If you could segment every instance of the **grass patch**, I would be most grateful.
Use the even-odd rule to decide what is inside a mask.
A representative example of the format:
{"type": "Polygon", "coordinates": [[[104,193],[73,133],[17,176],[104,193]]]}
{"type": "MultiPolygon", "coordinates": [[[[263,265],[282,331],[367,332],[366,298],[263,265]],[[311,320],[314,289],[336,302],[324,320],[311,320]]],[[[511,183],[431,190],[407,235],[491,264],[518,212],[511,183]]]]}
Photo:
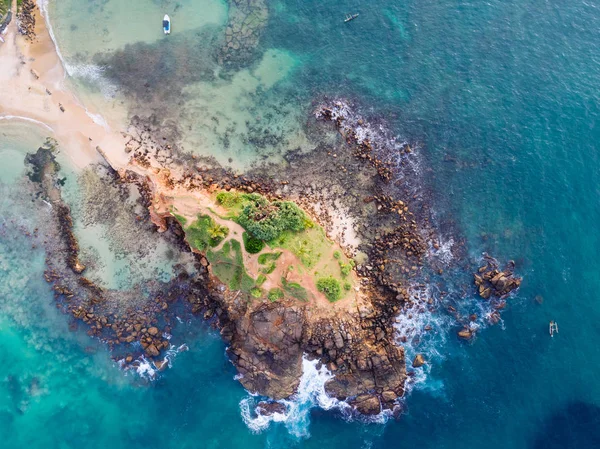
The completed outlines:
{"type": "Polygon", "coordinates": [[[272,288],[268,293],[268,298],[270,302],[275,302],[284,298],[284,292],[279,288],[272,288]]]}
{"type": "Polygon", "coordinates": [[[262,240],[256,239],[246,232],[244,232],[243,235],[244,246],[246,251],[251,254],[256,254],[260,252],[265,246],[265,242],[262,240]]]}
{"type": "Polygon", "coordinates": [[[307,290],[298,283],[294,282],[289,282],[282,276],[281,281],[282,287],[285,293],[289,296],[293,298],[304,302],[308,301],[308,294],[307,290]]]}
{"type": "Polygon", "coordinates": [[[347,282],[344,282],[343,286],[344,290],[349,291],[350,291],[352,287],[350,283],[346,281],[347,282]]]}
{"type": "Polygon", "coordinates": [[[172,214],[177,221],[183,226],[185,227],[186,223],[187,223],[187,219],[184,217],[180,215],[173,213],[172,214]]]}
{"type": "Polygon", "coordinates": [[[288,231],[283,233],[275,239],[268,242],[269,246],[282,248],[291,251],[301,262],[306,268],[311,269],[317,265],[323,254],[330,250],[332,243],[326,237],[321,227],[313,227],[301,233],[297,233],[288,231]]]}
{"type": "Polygon", "coordinates": [[[261,269],[260,271],[265,274],[270,274],[274,272],[276,268],[276,264],[275,262],[271,262],[268,266],[261,269]]]}
{"type": "Polygon", "coordinates": [[[243,257],[241,245],[237,240],[231,240],[224,243],[222,247],[219,251],[208,250],[206,256],[210,263],[214,273],[220,280],[228,285],[229,289],[233,291],[237,290],[241,290],[245,292],[251,292],[255,286],[255,282],[246,272],[243,262],[243,257]]]}
{"type": "Polygon", "coordinates": [[[225,191],[219,192],[216,196],[216,200],[218,204],[219,204],[229,212],[228,218],[233,219],[237,218],[240,214],[244,205],[246,200],[245,197],[246,194],[242,194],[238,192],[230,192],[225,191]]]}
{"type": "Polygon", "coordinates": [[[0,15],[4,20],[5,16],[10,9],[11,4],[11,0],[0,0],[0,15]]]}
{"type": "Polygon", "coordinates": [[[277,260],[278,260],[282,253],[280,252],[276,252],[272,253],[264,253],[258,256],[258,263],[264,265],[268,263],[269,262],[273,262],[277,260]]]}
{"type": "Polygon", "coordinates": [[[257,279],[256,282],[256,286],[260,287],[261,286],[263,285],[267,278],[266,277],[264,274],[260,274],[257,279]]]}
{"type": "Polygon", "coordinates": [[[331,277],[322,278],[318,279],[316,285],[318,290],[323,293],[330,302],[334,302],[338,301],[341,297],[342,290],[339,281],[330,276],[331,277]]]}
{"type": "Polygon", "coordinates": [[[263,295],[263,290],[257,287],[255,287],[250,290],[250,295],[254,298],[261,298],[263,295]]]}
{"type": "Polygon", "coordinates": [[[216,247],[226,238],[229,232],[229,227],[219,225],[210,217],[206,215],[202,215],[197,217],[199,218],[185,229],[188,241],[192,246],[200,251],[204,251],[209,247],[216,247]]]}

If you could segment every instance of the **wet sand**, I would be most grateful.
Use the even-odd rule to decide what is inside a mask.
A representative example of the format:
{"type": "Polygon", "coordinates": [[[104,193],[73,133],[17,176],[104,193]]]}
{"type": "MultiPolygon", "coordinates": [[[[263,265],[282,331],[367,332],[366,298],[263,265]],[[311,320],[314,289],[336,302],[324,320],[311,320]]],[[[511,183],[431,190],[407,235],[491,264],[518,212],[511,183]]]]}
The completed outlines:
{"type": "Polygon", "coordinates": [[[76,168],[82,168],[90,163],[102,161],[102,157],[95,148],[100,147],[108,161],[115,169],[127,166],[128,158],[123,150],[125,140],[119,131],[123,124],[109,123],[96,123],[88,113],[100,116],[97,111],[88,111],[73,93],[65,87],[66,74],[45,23],[38,9],[36,9],[35,37],[31,43],[18,32],[16,19],[11,22],[4,35],[5,43],[0,43],[0,84],[2,91],[0,98],[0,119],[32,121],[52,131],[54,137],[61,145],[61,149],[69,157],[76,168]]]}

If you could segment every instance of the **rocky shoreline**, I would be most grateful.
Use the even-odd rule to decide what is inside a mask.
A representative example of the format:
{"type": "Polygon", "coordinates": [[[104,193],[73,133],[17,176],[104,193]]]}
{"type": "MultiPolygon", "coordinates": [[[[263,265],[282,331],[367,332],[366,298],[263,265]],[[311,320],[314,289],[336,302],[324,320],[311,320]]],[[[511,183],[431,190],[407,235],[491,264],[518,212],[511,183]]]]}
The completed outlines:
{"type": "MultiPolygon", "coordinates": [[[[79,250],[69,209],[62,201],[52,148],[42,148],[28,161],[33,168],[32,180],[40,184],[40,196],[53,203],[59,240],[50,253],[46,278],[53,286],[59,307],[90,327],[87,333],[106,342],[125,367],[137,368],[143,361],[151,361],[157,369],[164,369],[169,361],[164,355],[171,347],[169,340],[174,324],[175,310],[184,309],[211,321],[228,344],[227,353],[238,371],[238,379],[247,390],[275,400],[291,398],[296,393],[302,374],[302,359],[317,360],[331,372],[332,377],[325,385],[326,394],[346,402],[360,414],[373,415],[388,410],[398,414],[402,409],[401,401],[412,372],[408,370],[404,348],[395,328],[395,319],[408,307],[424,300],[408,287],[422,277],[423,269],[434,270],[440,242],[423,201],[409,185],[395,183],[402,165],[382,157],[390,148],[379,148],[366,137],[369,124],[361,118],[360,129],[345,124],[345,118],[326,105],[318,107],[317,119],[312,125],[317,132],[325,132],[330,121],[344,138],[339,148],[322,148],[309,155],[288,155],[284,167],[259,167],[242,176],[227,170],[210,160],[183,154],[160,137],[160,128],[136,119],[136,133],[130,135],[125,150],[132,158],[132,170],[108,171],[114,185],[135,186],[145,213],[136,217],[138,223],[154,222],[162,237],[183,253],[188,253],[194,260],[194,272],[181,268],[177,277],[170,282],[149,284],[143,288],[149,292],[142,296],[139,288],[128,291],[108,290],[85,277],[86,266],[79,258],[79,250]],[[210,263],[203,254],[191,251],[180,223],[168,214],[157,213],[154,206],[169,191],[219,191],[258,192],[272,199],[289,199],[300,205],[329,232],[357,262],[355,270],[362,295],[350,309],[316,309],[311,305],[285,300],[274,302],[254,300],[241,291],[232,291],[214,275],[210,263]],[[137,167],[152,175],[141,176],[137,167]],[[330,190],[319,188],[324,185],[331,186],[330,190]]],[[[512,266],[503,272],[503,281],[497,278],[500,273],[491,261],[480,276],[496,288],[493,293],[503,297],[521,282],[512,278],[512,266]]],[[[269,414],[281,411],[282,404],[266,402],[257,412],[269,414]]],[[[412,370],[420,369],[427,363],[421,354],[412,361],[412,370]]],[[[412,152],[408,144],[400,143],[401,153],[409,158],[412,152]]],[[[463,330],[458,337],[470,339],[475,332],[463,330]]]]}

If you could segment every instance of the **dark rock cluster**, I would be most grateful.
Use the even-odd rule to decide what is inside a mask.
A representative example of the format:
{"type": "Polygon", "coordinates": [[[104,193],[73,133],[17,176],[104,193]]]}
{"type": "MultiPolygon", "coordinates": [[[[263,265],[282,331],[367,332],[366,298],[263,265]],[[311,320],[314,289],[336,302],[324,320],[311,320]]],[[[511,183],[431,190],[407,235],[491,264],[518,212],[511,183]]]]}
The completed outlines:
{"type": "Polygon", "coordinates": [[[228,0],[228,21],[225,30],[224,42],[218,53],[218,62],[223,65],[236,67],[244,64],[250,61],[259,42],[260,37],[268,19],[268,8],[265,0],[228,0]]]}
{"type": "Polygon", "coordinates": [[[35,16],[35,11],[36,5],[34,0],[22,0],[19,6],[19,9],[17,13],[17,20],[18,28],[19,32],[27,38],[27,39],[32,40],[35,38],[35,25],[36,21],[35,16]]]}
{"type": "Polygon", "coordinates": [[[507,297],[510,292],[518,288],[522,282],[522,278],[515,276],[514,271],[515,265],[513,261],[509,261],[503,270],[500,270],[499,265],[497,260],[487,255],[484,256],[484,265],[479,268],[478,272],[474,274],[474,280],[475,284],[478,289],[478,294],[484,299],[489,299],[493,296],[503,299],[507,297]]]}

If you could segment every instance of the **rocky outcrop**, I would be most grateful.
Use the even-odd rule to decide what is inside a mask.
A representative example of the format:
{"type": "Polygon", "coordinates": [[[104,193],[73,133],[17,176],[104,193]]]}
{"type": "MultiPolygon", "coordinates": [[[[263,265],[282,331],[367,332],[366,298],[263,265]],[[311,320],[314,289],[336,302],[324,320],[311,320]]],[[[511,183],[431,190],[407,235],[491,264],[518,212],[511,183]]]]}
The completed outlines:
{"type": "Polygon", "coordinates": [[[32,40],[35,36],[35,22],[36,24],[35,11],[36,6],[34,0],[22,0],[19,6],[19,9],[17,13],[17,23],[19,32],[27,38],[27,39],[32,40]]]}
{"type": "Polygon", "coordinates": [[[503,270],[499,270],[499,265],[497,260],[485,254],[484,257],[484,265],[479,268],[478,272],[474,274],[474,282],[478,290],[478,294],[484,299],[488,299],[493,296],[503,299],[507,297],[509,293],[516,289],[520,286],[522,279],[514,275],[514,269],[515,265],[513,261],[509,261],[503,270]]]}
{"type": "Polygon", "coordinates": [[[275,414],[275,413],[284,414],[287,412],[287,407],[280,402],[268,401],[260,401],[257,406],[257,413],[264,416],[269,416],[275,414]]]}
{"type": "Polygon", "coordinates": [[[414,359],[412,363],[412,365],[415,369],[416,368],[420,367],[426,364],[425,359],[423,355],[421,354],[417,354],[414,359]]]}
{"type": "Polygon", "coordinates": [[[406,372],[403,348],[393,343],[393,330],[390,324],[384,323],[372,307],[363,305],[361,310],[323,317],[315,316],[307,305],[297,305],[284,302],[250,304],[222,287],[223,293],[215,297],[226,312],[221,314],[222,335],[230,344],[228,352],[240,375],[240,381],[250,392],[256,392],[274,399],[285,399],[296,393],[302,372],[302,357],[317,359],[330,370],[334,377],[328,381],[325,387],[328,394],[341,400],[346,400],[362,414],[374,414],[387,409],[394,409],[397,399],[403,395],[406,372]]]}

